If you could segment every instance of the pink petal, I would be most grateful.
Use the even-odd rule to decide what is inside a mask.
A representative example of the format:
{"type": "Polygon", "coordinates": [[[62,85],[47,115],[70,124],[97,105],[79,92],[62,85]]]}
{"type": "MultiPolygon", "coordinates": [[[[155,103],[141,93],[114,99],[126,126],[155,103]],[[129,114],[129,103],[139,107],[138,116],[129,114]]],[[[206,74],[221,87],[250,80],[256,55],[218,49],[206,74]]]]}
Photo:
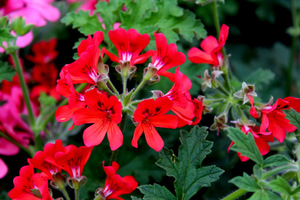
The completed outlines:
{"type": "Polygon", "coordinates": [[[0,179],[2,179],[8,172],[8,168],[4,161],[0,158],[0,179]]]}
{"type": "Polygon", "coordinates": [[[0,138],[0,155],[6,155],[8,156],[17,154],[19,151],[19,147],[18,147],[12,143],[7,140],[3,138],[0,138]]]}

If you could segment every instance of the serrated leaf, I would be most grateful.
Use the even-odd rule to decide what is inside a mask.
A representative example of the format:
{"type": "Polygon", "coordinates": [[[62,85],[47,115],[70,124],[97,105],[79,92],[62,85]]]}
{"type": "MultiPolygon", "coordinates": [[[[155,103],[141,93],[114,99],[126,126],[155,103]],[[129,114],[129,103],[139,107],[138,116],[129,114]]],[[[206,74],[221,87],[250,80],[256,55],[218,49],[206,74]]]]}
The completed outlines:
{"type": "Polygon", "coordinates": [[[285,118],[289,120],[292,125],[296,126],[299,131],[300,129],[300,112],[299,114],[296,110],[295,111],[292,107],[291,110],[286,110],[282,111],[286,114],[286,117],[285,118]]]}
{"type": "Polygon", "coordinates": [[[264,191],[260,190],[256,192],[247,200],[269,200],[269,195],[264,191]]]}
{"type": "Polygon", "coordinates": [[[237,152],[240,152],[243,156],[247,156],[248,157],[252,160],[261,165],[263,165],[263,158],[258,149],[258,147],[257,147],[253,137],[251,133],[247,135],[237,128],[229,128],[227,129],[228,133],[228,137],[233,141],[234,141],[234,145],[231,148],[231,150],[233,150],[237,152]]]}
{"type": "Polygon", "coordinates": [[[262,175],[262,169],[260,165],[259,164],[255,164],[253,168],[253,171],[255,175],[258,179],[260,179],[262,175]]]}
{"type": "Polygon", "coordinates": [[[153,185],[147,185],[139,186],[138,188],[144,195],[144,196],[143,200],[154,200],[152,199],[159,200],[176,200],[176,198],[166,187],[158,185],[159,184],[155,184],[153,185]]]}
{"type": "Polygon", "coordinates": [[[251,75],[247,76],[245,82],[253,84],[255,84],[256,89],[259,90],[263,88],[263,84],[267,84],[274,79],[275,75],[273,72],[267,69],[262,69],[260,68],[258,69],[250,74],[251,75]]]}
{"type": "Polygon", "coordinates": [[[137,1],[129,3],[126,7],[130,11],[121,13],[121,18],[122,26],[126,29],[130,28],[134,28],[143,33],[147,33],[153,35],[154,30],[164,33],[167,38],[169,43],[174,43],[179,40],[179,35],[191,42],[194,36],[198,39],[206,37],[206,32],[201,21],[196,19],[193,13],[178,6],[177,0],[172,0],[166,1],[162,0],[150,1],[137,1]],[[132,15],[133,12],[138,14],[136,15],[132,15]]]}
{"type": "Polygon", "coordinates": [[[259,185],[246,173],[243,173],[243,177],[239,176],[234,178],[230,180],[230,182],[237,186],[237,187],[245,190],[251,192],[255,192],[260,189],[259,185]]]}
{"type": "Polygon", "coordinates": [[[103,28],[100,22],[98,17],[95,15],[90,16],[89,11],[87,11],[79,10],[77,13],[73,12],[68,13],[61,21],[62,22],[67,25],[72,25],[72,28],[78,28],[79,32],[85,35],[93,34],[97,31],[103,31],[103,28]]]}
{"type": "Polygon", "coordinates": [[[14,67],[10,66],[7,62],[4,62],[0,61],[0,82],[4,81],[2,80],[12,81],[12,78],[15,76],[16,72],[13,68],[14,67]]]}
{"type": "Polygon", "coordinates": [[[15,37],[11,35],[10,31],[12,31],[8,28],[0,28],[0,47],[4,41],[7,42],[15,40],[15,37]]]}
{"type": "Polygon", "coordinates": [[[138,198],[134,196],[131,196],[131,199],[134,200],[143,200],[140,198],[138,198]]]}
{"type": "Polygon", "coordinates": [[[291,161],[289,159],[282,155],[274,155],[269,157],[264,160],[263,165],[264,168],[269,167],[276,167],[284,165],[291,163],[291,161]]]}
{"type": "Polygon", "coordinates": [[[269,186],[272,190],[281,194],[288,195],[290,195],[292,192],[290,185],[281,177],[279,176],[278,175],[276,180],[272,180],[269,184],[269,186]]]}
{"type": "Polygon", "coordinates": [[[208,133],[204,127],[200,128],[196,126],[189,132],[181,132],[181,138],[180,136],[181,145],[179,148],[178,158],[174,155],[173,151],[166,148],[159,152],[160,159],[158,160],[156,164],[166,170],[168,176],[171,176],[175,178],[174,186],[175,188],[177,198],[185,200],[190,199],[194,195],[203,187],[210,186],[210,183],[216,181],[223,172],[224,171],[214,166],[210,166],[204,167],[201,166],[203,159],[211,152],[212,142],[205,140],[208,133]]]}

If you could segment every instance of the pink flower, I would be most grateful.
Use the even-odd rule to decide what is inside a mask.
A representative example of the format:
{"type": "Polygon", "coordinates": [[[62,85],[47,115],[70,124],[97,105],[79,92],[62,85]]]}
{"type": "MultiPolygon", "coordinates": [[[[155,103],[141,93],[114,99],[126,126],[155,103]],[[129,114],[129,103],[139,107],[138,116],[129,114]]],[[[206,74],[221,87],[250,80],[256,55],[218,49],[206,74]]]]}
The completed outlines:
{"type": "MultiPolygon", "coordinates": [[[[17,154],[19,152],[19,148],[7,140],[3,138],[0,138],[0,155],[10,156],[13,155],[17,154]]],[[[0,179],[1,179],[7,174],[8,170],[8,168],[4,161],[0,158],[0,179]]]]}

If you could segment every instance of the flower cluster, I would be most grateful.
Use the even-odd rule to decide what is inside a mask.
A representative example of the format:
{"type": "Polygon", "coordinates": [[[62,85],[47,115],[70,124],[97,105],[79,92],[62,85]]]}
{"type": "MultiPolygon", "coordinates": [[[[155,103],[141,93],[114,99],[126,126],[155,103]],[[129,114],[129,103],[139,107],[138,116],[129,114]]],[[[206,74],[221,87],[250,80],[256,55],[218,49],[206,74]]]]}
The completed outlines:
{"type": "MultiPolygon", "coordinates": [[[[55,144],[50,143],[46,144],[43,151],[38,151],[32,159],[28,159],[29,165],[22,167],[20,171],[20,176],[14,178],[14,183],[15,187],[9,192],[9,197],[14,200],[17,199],[52,200],[51,193],[49,193],[49,189],[48,180],[50,180],[50,185],[55,188],[63,191],[67,181],[70,187],[77,189],[83,185],[86,181],[86,177],[82,175],[83,169],[89,158],[93,148],[84,146],[78,147],[71,145],[63,146],[62,141],[60,140],[56,140],[55,144]],[[62,173],[64,170],[69,176],[66,182],[66,177],[62,173]],[[40,173],[34,173],[34,169],[37,169],[41,171],[40,173]]],[[[105,166],[103,161],[103,167],[107,177],[105,184],[104,189],[97,189],[101,194],[104,199],[121,199],[119,196],[123,194],[128,194],[135,190],[138,184],[132,176],[125,176],[123,178],[116,174],[119,166],[116,162],[113,162],[112,166],[105,166]]]]}
{"type": "Polygon", "coordinates": [[[61,71],[57,86],[57,92],[69,99],[68,105],[59,107],[56,113],[56,117],[57,121],[62,122],[67,121],[72,118],[76,125],[90,123],[94,124],[84,130],[83,139],[86,146],[94,146],[100,144],[107,133],[111,149],[116,151],[123,143],[123,135],[118,125],[121,121],[123,116],[128,114],[134,121],[137,125],[132,142],[133,147],[138,147],[137,142],[143,132],[145,133],[146,140],[150,147],[159,152],[165,144],[154,127],[175,128],[199,123],[202,112],[202,103],[197,99],[192,99],[189,91],[192,85],[190,79],[177,68],[175,73],[172,73],[167,70],[185,63],[185,55],[177,50],[176,44],[168,44],[165,36],[161,33],[154,33],[156,44],[156,50],[150,50],[141,54],[150,42],[150,36],[146,34],[140,34],[134,29],[125,30],[120,28],[113,31],[109,31],[109,37],[116,48],[118,52],[118,57],[104,47],[100,51],[99,46],[103,40],[103,32],[97,32],[81,42],[77,49],[79,58],[72,63],[64,66],[61,71]],[[160,76],[164,76],[174,83],[173,87],[165,94],[160,91],[153,91],[154,97],[143,100],[135,100],[133,99],[146,82],[154,83],[159,81],[160,76]],[[103,63],[105,54],[109,57],[111,61],[118,63],[115,69],[121,75],[123,82],[123,94],[120,95],[112,83],[108,72],[110,68],[108,65],[103,63]],[[135,65],[145,63],[150,56],[152,60],[144,70],[143,79],[137,87],[130,90],[126,85],[129,77],[132,77],[137,68],[135,65]],[[79,93],[74,88],[74,84],[86,83],[87,85],[83,92],[79,93]],[[173,114],[166,114],[172,110],[173,114]]]}

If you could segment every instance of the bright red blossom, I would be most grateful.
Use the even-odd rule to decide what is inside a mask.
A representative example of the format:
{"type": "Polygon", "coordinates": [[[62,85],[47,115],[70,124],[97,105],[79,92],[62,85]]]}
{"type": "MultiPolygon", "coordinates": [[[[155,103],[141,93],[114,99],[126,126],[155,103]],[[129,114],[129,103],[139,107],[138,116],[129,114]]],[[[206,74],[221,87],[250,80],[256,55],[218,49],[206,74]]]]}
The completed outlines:
{"type": "Polygon", "coordinates": [[[175,115],[165,114],[173,107],[173,102],[167,97],[160,97],[155,100],[151,99],[144,100],[138,104],[138,106],[134,113],[133,117],[134,121],[139,123],[136,128],[134,134],[132,141],[132,145],[137,148],[138,146],[138,140],[143,132],[145,133],[145,137],[147,142],[150,147],[159,152],[164,146],[164,142],[161,137],[156,130],[155,127],[172,128],[176,128],[178,123],[178,119],[175,115]]]}
{"type": "Polygon", "coordinates": [[[57,152],[54,157],[59,166],[64,170],[73,178],[80,178],[82,175],[83,170],[85,165],[89,158],[93,148],[91,147],[82,146],[78,148],[73,145],[69,145],[64,148],[64,152],[57,152]]]}
{"type": "Polygon", "coordinates": [[[222,47],[224,46],[228,36],[229,28],[228,26],[223,24],[220,31],[219,40],[212,36],[209,36],[201,42],[200,46],[204,51],[201,50],[195,47],[191,48],[188,53],[188,58],[191,62],[199,64],[204,63],[210,64],[214,66],[220,67],[223,63],[222,47]]]}
{"type": "Polygon", "coordinates": [[[8,194],[9,197],[13,200],[52,200],[52,198],[49,193],[48,186],[48,181],[42,175],[38,173],[34,174],[33,166],[29,165],[21,168],[20,172],[20,176],[15,177],[13,181],[15,186],[8,194]]]}
{"type": "Polygon", "coordinates": [[[146,53],[139,55],[144,48],[148,45],[150,41],[150,37],[147,33],[142,35],[139,33],[134,29],[129,29],[127,32],[125,29],[119,28],[113,31],[109,31],[109,37],[113,44],[114,44],[118,51],[118,57],[106,50],[106,48],[103,48],[103,52],[113,61],[119,63],[123,61],[130,61],[131,66],[132,65],[144,63],[153,53],[155,51],[151,50],[146,52],[146,53]]]}
{"type": "MultiPolygon", "coordinates": [[[[288,97],[287,97],[283,99],[279,99],[271,106],[272,105],[267,105],[265,106],[260,110],[262,119],[260,129],[261,132],[265,132],[267,130],[271,132],[272,132],[272,134],[279,142],[283,142],[286,136],[286,132],[292,132],[296,130],[297,129],[294,125],[290,124],[289,120],[285,118],[285,115],[283,111],[284,110],[292,108],[296,110],[298,112],[300,112],[300,98],[288,97]]],[[[259,115],[251,115],[255,118],[259,117],[257,116],[259,115]]]]}
{"type": "Polygon", "coordinates": [[[152,64],[156,69],[157,67],[157,74],[160,75],[164,75],[164,72],[169,69],[173,67],[178,66],[184,63],[186,59],[184,54],[181,52],[177,52],[177,48],[176,44],[170,43],[172,44],[167,45],[167,40],[164,34],[162,33],[158,33],[154,33],[156,43],[156,47],[157,49],[153,55],[152,58],[152,64]]]}
{"type": "Polygon", "coordinates": [[[122,105],[120,101],[114,96],[108,97],[106,93],[100,92],[95,88],[95,89],[88,91],[84,94],[85,101],[88,107],[77,110],[73,115],[73,120],[76,125],[80,125],[86,123],[94,123],[84,131],[83,138],[84,142],[86,146],[94,146],[100,144],[104,138],[105,134],[107,134],[111,149],[114,150],[118,149],[123,143],[123,136],[121,131],[118,125],[122,118],[122,105]]]}
{"type": "Polygon", "coordinates": [[[125,194],[129,194],[130,193],[137,188],[138,184],[138,182],[133,178],[135,177],[129,176],[121,177],[120,175],[116,174],[116,172],[119,168],[119,164],[113,161],[112,166],[104,166],[104,160],[103,163],[103,168],[107,176],[105,183],[104,190],[100,191],[100,195],[106,200],[111,199],[124,200],[118,196],[125,194]]]}
{"type": "Polygon", "coordinates": [[[45,41],[41,41],[36,43],[32,46],[32,50],[34,55],[27,55],[26,58],[32,62],[36,64],[41,64],[39,65],[47,64],[53,61],[57,57],[58,53],[55,49],[56,48],[57,40],[53,38],[47,42],[45,41]]]}

